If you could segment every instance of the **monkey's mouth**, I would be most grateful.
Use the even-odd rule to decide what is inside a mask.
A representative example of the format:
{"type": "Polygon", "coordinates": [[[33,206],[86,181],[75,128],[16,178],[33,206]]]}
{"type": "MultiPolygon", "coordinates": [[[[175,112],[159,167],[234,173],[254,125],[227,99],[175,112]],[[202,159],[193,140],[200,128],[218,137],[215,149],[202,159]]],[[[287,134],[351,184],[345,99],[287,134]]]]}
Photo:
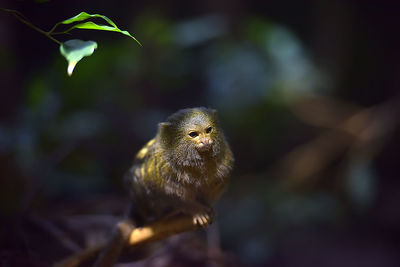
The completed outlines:
{"type": "Polygon", "coordinates": [[[198,145],[197,146],[197,150],[201,152],[204,152],[210,150],[211,146],[212,145],[206,145],[200,144],[198,145]]]}
{"type": "Polygon", "coordinates": [[[212,145],[212,141],[209,139],[204,139],[206,140],[201,140],[197,145],[196,147],[198,151],[203,152],[209,151],[211,149],[212,145]]]}

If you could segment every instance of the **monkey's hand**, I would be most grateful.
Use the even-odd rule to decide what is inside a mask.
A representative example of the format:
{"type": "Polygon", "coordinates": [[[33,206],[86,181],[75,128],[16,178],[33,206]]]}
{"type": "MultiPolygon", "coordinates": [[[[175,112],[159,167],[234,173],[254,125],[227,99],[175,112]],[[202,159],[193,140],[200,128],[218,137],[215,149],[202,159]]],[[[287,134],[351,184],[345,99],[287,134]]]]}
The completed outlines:
{"type": "Polygon", "coordinates": [[[204,228],[211,224],[213,221],[215,217],[216,213],[213,207],[207,206],[209,205],[204,205],[197,203],[197,209],[193,210],[188,214],[192,214],[193,224],[199,227],[204,228]]]}
{"type": "Polygon", "coordinates": [[[207,204],[197,201],[188,198],[183,201],[181,200],[177,202],[175,206],[176,208],[175,212],[172,212],[168,217],[176,215],[178,213],[182,213],[191,216],[193,224],[199,227],[204,228],[211,224],[215,217],[216,213],[213,207],[207,204]]]}
{"type": "Polygon", "coordinates": [[[197,213],[193,215],[193,224],[194,224],[200,227],[204,228],[211,224],[213,221],[215,217],[215,213],[214,209],[211,208],[209,211],[205,212],[197,213]]]}

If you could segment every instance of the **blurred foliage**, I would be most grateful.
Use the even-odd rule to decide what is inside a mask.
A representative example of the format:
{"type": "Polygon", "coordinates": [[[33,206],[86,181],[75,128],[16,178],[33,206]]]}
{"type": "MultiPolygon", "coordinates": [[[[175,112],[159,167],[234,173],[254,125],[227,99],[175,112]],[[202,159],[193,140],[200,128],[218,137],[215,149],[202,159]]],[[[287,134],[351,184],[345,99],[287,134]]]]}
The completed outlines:
{"type": "MultiPolygon", "coordinates": [[[[398,112],[399,39],[391,34],[399,18],[390,4],[362,4],[338,2],[297,4],[291,1],[279,4],[245,1],[224,2],[223,6],[209,3],[198,4],[169,1],[150,5],[143,2],[130,3],[123,8],[107,3],[94,2],[65,4],[49,1],[39,5],[20,2],[17,8],[36,21],[40,21],[40,11],[53,7],[54,20],[62,14],[93,7],[118,19],[123,27],[134,33],[144,46],[140,49],[130,40],[101,34],[102,48],[76,70],[71,79],[64,74],[64,62],[44,40],[37,40],[37,55],[28,53],[24,44],[26,29],[11,20],[0,18],[0,36],[11,36],[0,41],[0,66],[4,74],[0,130],[0,166],[2,178],[0,182],[0,213],[3,217],[0,250],[22,253],[33,248],[21,242],[15,231],[4,232],[22,214],[37,214],[66,223],[78,214],[121,215],[127,195],[122,183],[122,175],[129,168],[136,151],[156,133],[156,124],[178,109],[196,106],[210,106],[218,109],[220,118],[235,155],[236,163],[231,185],[218,205],[218,223],[226,264],[262,266],[395,266],[399,261],[398,250],[400,214],[398,208],[398,112]]],[[[91,228],[75,223],[80,236],[93,241],[91,228]]],[[[161,252],[160,258],[171,264],[190,262],[182,254],[166,260],[161,252]]],[[[39,259],[47,263],[65,254],[58,252],[39,259]]]]}

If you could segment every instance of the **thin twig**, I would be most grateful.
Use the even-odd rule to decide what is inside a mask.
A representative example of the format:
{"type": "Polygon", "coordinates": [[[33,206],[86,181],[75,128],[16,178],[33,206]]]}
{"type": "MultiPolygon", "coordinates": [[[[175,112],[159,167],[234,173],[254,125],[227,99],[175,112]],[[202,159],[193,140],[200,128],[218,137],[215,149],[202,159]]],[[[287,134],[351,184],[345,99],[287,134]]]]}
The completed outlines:
{"type": "Polygon", "coordinates": [[[9,9],[1,8],[0,9],[0,10],[4,12],[9,13],[15,17],[17,19],[29,27],[35,30],[60,45],[62,44],[61,42],[51,36],[51,32],[48,32],[44,31],[33,24],[27,20],[25,16],[23,15],[18,11],[9,9]]]}
{"type": "Polygon", "coordinates": [[[50,222],[37,216],[31,216],[30,219],[35,223],[46,231],[52,236],[60,242],[63,246],[64,247],[73,252],[81,251],[81,247],[71,239],[69,238],[67,234],[50,222]]]}

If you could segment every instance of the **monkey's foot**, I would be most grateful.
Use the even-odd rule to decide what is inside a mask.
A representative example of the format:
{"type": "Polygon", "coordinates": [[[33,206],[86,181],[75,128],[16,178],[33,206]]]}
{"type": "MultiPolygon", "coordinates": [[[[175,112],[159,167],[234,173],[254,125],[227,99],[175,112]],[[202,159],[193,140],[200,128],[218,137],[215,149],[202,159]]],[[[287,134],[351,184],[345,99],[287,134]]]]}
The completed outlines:
{"type": "Polygon", "coordinates": [[[194,224],[200,227],[204,228],[208,226],[208,225],[212,223],[215,215],[214,213],[201,213],[193,215],[193,224],[194,224]]]}

